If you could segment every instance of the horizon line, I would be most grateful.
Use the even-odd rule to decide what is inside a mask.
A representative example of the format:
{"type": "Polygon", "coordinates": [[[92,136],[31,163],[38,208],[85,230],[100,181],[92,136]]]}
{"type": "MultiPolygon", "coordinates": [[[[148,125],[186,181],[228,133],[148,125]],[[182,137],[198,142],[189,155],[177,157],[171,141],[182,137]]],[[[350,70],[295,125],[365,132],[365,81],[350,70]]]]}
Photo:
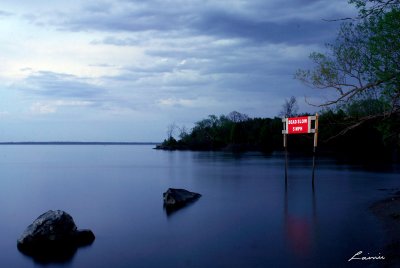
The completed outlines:
{"type": "Polygon", "coordinates": [[[134,142],[118,141],[114,142],[102,141],[14,141],[8,142],[0,142],[0,145],[156,145],[162,143],[160,142],[134,142]]]}

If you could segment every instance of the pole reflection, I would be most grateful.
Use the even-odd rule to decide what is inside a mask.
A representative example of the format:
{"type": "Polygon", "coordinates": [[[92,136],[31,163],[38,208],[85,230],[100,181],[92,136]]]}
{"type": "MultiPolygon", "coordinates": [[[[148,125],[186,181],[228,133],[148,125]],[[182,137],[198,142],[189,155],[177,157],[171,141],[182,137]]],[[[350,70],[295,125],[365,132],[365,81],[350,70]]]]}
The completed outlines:
{"type": "MultiPolygon", "coordinates": [[[[311,254],[313,249],[315,236],[316,232],[317,221],[316,200],[315,190],[316,189],[312,188],[311,204],[311,217],[308,209],[304,209],[304,208],[296,213],[290,209],[288,188],[285,184],[284,205],[284,224],[286,240],[289,246],[289,249],[293,252],[295,256],[302,257],[306,257],[311,254]]],[[[291,202],[296,201],[292,199],[291,202]]]]}

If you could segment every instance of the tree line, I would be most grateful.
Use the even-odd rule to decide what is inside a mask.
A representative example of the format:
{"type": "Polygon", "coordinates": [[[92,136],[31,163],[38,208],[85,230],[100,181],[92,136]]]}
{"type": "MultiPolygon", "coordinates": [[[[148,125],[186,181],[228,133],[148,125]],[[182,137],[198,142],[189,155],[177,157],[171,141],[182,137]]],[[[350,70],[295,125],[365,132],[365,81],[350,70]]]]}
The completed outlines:
{"type": "Polygon", "coordinates": [[[159,147],[161,149],[172,149],[205,150],[219,150],[224,149],[237,151],[250,150],[255,150],[270,151],[278,148],[278,144],[281,140],[281,133],[282,123],[280,118],[251,118],[245,114],[234,111],[226,115],[210,115],[206,118],[196,122],[189,133],[185,127],[180,128],[174,124],[169,125],[167,133],[168,137],[164,141],[159,147]],[[179,131],[178,138],[176,140],[173,134],[175,129],[179,131]]]}
{"type": "MultiPolygon", "coordinates": [[[[179,139],[171,135],[160,145],[158,145],[158,149],[175,150],[227,150],[237,152],[253,150],[268,153],[283,150],[283,138],[282,131],[283,127],[282,118],[278,117],[270,118],[252,118],[244,114],[235,111],[225,115],[218,116],[212,115],[195,123],[194,127],[189,132],[176,126],[175,127],[179,132],[179,139]]],[[[392,124],[398,124],[399,121],[376,122],[372,124],[363,124],[357,127],[348,129],[348,126],[353,125],[357,117],[362,118],[368,108],[377,104],[361,102],[352,104],[345,108],[336,110],[322,110],[319,115],[319,142],[318,149],[319,153],[336,154],[381,160],[394,160],[399,159],[400,146],[389,130],[392,124]],[[347,129],[346,133],[342,133],[343,129],[347,129]]],[[[288,148],[289,152],[311,153],[313,146],[313,134],[297,134],[288,136],[288,148]]],[[[310,114],[292,114],[289,116],[302,116],[310,114]]]]}

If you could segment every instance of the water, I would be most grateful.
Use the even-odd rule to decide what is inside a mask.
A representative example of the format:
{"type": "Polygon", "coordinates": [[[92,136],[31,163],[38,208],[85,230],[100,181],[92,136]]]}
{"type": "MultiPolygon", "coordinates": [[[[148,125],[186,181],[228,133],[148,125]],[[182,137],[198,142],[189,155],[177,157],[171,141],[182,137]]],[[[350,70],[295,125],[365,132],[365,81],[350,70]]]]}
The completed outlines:
{"type": "Polygon", "coordinates": [[[16,240],[23,231],[37,216],[50,209],[62,209],[71,214],[79,228],[91,228],[97,237],[91,246],[80,248],[70,260],[64,263],[49,263],[46,267],[296,267],[365,267],[377,265],[377,261],[364,262],[346,261],[360,250],[375,255],[381,252],[384,246],[384,233],[379,222],[367,208],[373,201],[385,197],[388,193],[377,189],[399,187],[399,170],[373,172],[357,167],[338,165],[332,159],[318,159],[315,192],[311,187],[311,159],[299,157],[290,158],[288,187],[285,191],[284,174],[284,158],[280,155],[264,155],[257,153],[235,154],[220,152],[172,152],[152,150],[152,146],[76,146],[27,145],[25,146],[0,146],[0,253],[0,267],[39,267],[43,265],[17,251],[16,240]],[[198,201],[172,214],[167,214],[163,207],[162,194],[168,187],[183,188],[203,194],[198,201]]]}

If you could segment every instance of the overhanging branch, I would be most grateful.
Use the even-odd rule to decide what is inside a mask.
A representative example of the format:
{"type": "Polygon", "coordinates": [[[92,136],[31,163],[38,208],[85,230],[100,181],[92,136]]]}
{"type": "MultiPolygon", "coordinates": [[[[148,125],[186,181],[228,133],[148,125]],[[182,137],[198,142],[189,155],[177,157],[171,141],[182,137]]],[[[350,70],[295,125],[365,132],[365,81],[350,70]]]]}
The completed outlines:
{"type": "Polygon", "coordinates": [[[357,122],[350,125],[339,132],[339,133],[324,140],[324,142],[328,142],[340,136],[342,136],[346,134],[348,132],[354,129],[367,122],[381,118],[386,118],[394,115],[395,114],[400,114],[400,109],[396,109],[395,111],[386,112],[379,114],[365,116],[361,118],[359,118],[357,122]]]}
{"type": "Polygon", "coordinates": [[[341,101],[348,99],[350,99],[355,96],[355,95],[364,91],[378,86],[384,83],[388,82],[393,79],[397,77],[400,74],[395,74],[383,80],[379,80],[368,84],[362,87],[359,87],[352,89],[345,93],[335,100],[329,101],[325,103],[316,106],[321,107],[326,107],[331,105],[336,104],[341,101]]]}

